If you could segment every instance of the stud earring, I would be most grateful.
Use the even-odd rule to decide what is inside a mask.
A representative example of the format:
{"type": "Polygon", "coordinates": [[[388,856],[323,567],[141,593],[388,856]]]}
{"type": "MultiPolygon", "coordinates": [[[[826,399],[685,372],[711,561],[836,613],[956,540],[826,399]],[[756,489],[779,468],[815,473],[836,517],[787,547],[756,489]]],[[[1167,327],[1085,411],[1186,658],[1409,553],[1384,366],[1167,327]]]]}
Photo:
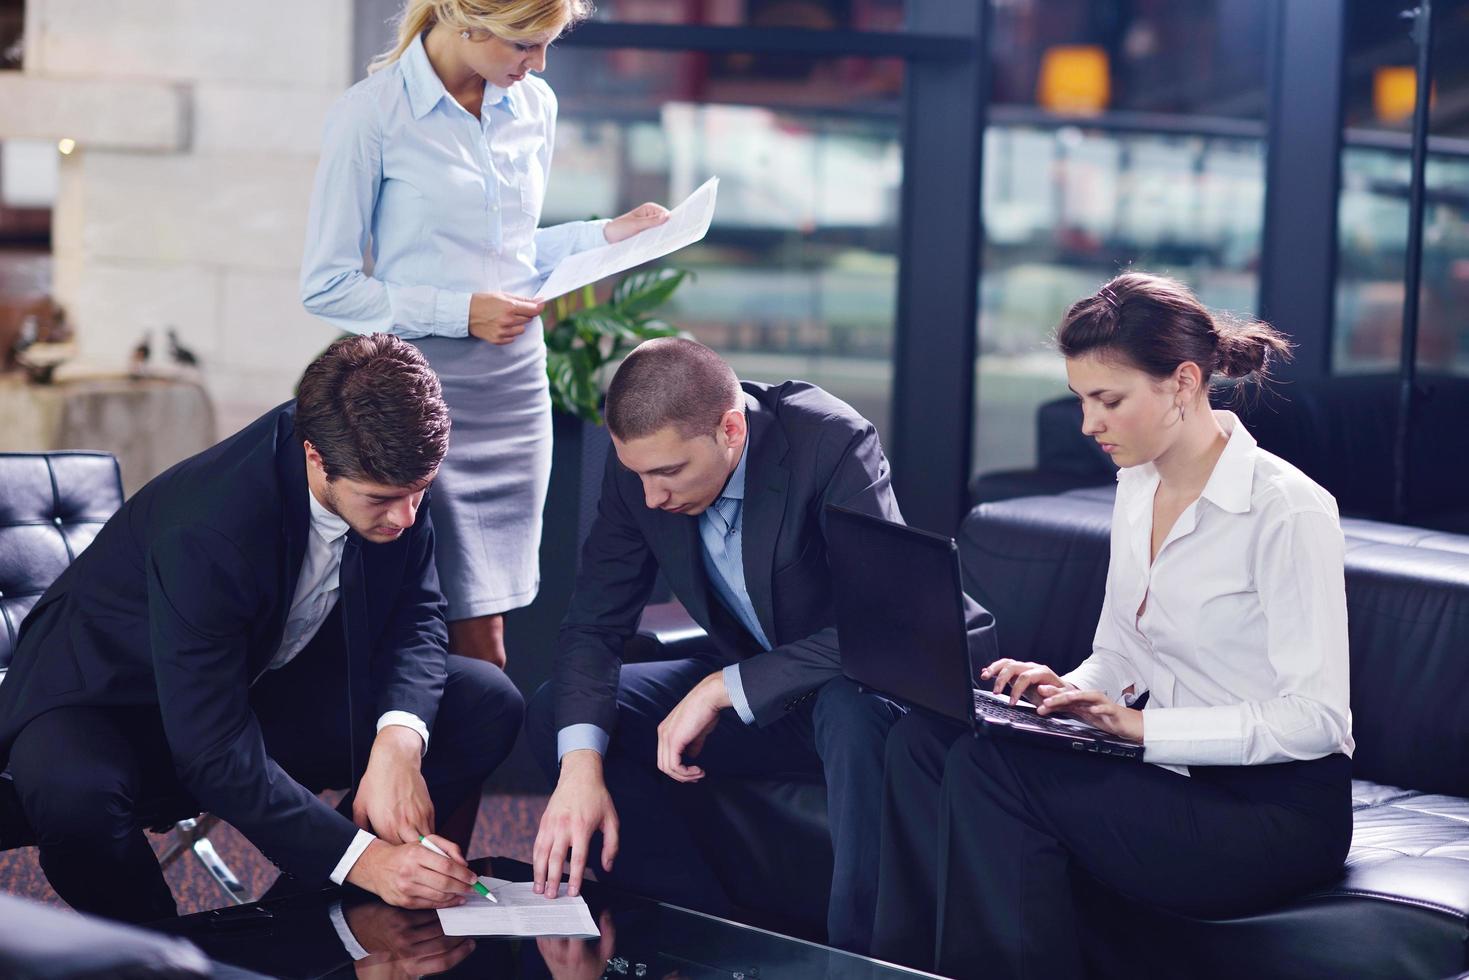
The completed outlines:
{"type": "Polygon", "coordinates": [[[469,30],[462,30],[460,33],[460,37],[465,40],[470,40],[471,35],[469,30]]]}

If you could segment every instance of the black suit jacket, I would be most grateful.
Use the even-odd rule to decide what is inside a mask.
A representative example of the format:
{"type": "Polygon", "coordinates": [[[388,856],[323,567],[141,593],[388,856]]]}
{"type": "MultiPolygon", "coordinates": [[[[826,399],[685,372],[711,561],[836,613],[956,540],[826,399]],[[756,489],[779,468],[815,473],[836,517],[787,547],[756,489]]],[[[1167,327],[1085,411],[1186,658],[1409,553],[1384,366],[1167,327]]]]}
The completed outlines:
{"type": "MultiPolygon", "coordinates": [[[[259,725],[248,701],[249,688],[278,650],[311,530],[304,453],[294,429],[294,403],[286,403],[213,448],[182,462],[150,482],[124,505],[49,589],[23,624],[9,675],[0,688],[0,769],[19,730],[41,713],[60,706],[158,705],[179,779],[201,807],[230,822],[284,870],[311,881],[326,879],[356,833],[353,824],[289,777],[267,754],[259,725]]],[[[339,599],[354,703],[412,712],[432,729],[446,674],[447,632],[433,559],[433,535],[425,499],[414,526],[390,544],[367,543],[350,531],[344,544],[339,599]]]]}
{"type": "MultiPolygon", "coordinates": [[[[640,478],[609,454],[597,516],[584,546],[575,592],[559,635],[555,677],[557,727],[590,722],[610,733],[615,727],[621,644],[632,635],[660,570],[677,598],[731,661],[742,660],[741,681],[756,723],[767,726],[808,700],[824,682],[842,673],[825,537],[826,505],[837,504],[892,521],[903,521],[891,489],[889,468],[874,427],[844,402],[806,382],[791,381],[775,386],[746,382],[748,435],[745,496],[742,513],[744,573],[754,610],[773,649],[766,652],[725,608],[707,579],[697,518],[647,508],[640,478]]],[[[971,601],[966,612],[972,643],[993,647],[993,617],[971,601]]]]}

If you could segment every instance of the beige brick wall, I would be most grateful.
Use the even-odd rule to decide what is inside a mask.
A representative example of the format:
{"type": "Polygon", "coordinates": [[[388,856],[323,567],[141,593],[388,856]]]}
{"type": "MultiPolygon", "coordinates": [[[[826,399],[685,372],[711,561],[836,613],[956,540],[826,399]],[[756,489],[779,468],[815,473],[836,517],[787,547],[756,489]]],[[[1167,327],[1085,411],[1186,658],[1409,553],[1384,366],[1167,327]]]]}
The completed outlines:
{"type": "Polygon", "coordinates": [[[26,0],[25,72],[0,81],[0,136],[74,138],[79,150],[62,160],[59,199],[54,213],[55,289],[77,327],[82,359],[92,365],[121,367],[144,330],[153,330],[155,347],[162,347],[162,329],[172,325],[203,363],[205,384],[215,401],[222,436],[289,396],[301,369],[335,334],[300,308],[296,282],[321,125],[327,107],[352,81],[353,0],[108,0],[26,0]]]}

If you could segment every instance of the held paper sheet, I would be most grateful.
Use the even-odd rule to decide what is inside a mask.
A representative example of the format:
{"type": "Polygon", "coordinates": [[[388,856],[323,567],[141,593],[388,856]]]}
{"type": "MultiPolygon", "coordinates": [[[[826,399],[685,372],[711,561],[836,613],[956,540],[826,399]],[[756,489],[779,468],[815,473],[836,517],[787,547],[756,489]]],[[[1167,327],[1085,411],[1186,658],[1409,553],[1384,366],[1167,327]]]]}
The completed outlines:
{"type": "Polygon", "coordinates": [[[610,276],[661,257],[702,239],[708,231],[715,209],[718,177],[709,179],[683,202],[671,211],[667,221],[622,241],[571,255],[558,264],[534,297],[538,301],[553,299],[610,276]]]}
{"type": "Polygon", "coordinates": [[[563,894],[554,900],[535,894],[532,882],[511,882],[482,875],[479,880],[499,899],[497,905],[472,894],[463,906],[436,910],[445,936],[567,937],[597,938],[600,934],[584,899],[563,894]]]}

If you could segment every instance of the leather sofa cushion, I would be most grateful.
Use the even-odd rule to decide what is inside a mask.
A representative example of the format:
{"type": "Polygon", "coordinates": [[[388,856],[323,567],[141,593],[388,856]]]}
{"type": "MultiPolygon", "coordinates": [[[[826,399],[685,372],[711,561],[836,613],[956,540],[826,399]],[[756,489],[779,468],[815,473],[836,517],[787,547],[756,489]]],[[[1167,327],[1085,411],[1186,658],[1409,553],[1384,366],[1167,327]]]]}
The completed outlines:
{"type": "Polygon", "coordinates": [[[122,502],[122,488],[117,461],[106,453],[60,452],[52,453],[0,453],[0,672],[10,664],[18,629],[25,616],[70,561],[86,547],[122,502]]]}
{"type": "MultiPolygon", "coordinates": [[[[1098,934],[1127,935],[1127,950],[1147,953],[1126,963],[1130,975],[1172,975],[1167,966],[1187,961],[1191,975],[1210,977],[1273,977],[1330,976],[1374,978],[1441,977],[1463,969],[1469,937],[1469,800],[1425,794],[1365,781],[1353,782],[1354,838],[1344,877],[1335,884],[1281,908],[1227,920],[1198,920],[1143,906],[1090,881],[1080,881],[1090,925],[1098,934]]],[[[1104,973],[1122,973],[1122,965],[1104,961],[1104,973]]]]}

